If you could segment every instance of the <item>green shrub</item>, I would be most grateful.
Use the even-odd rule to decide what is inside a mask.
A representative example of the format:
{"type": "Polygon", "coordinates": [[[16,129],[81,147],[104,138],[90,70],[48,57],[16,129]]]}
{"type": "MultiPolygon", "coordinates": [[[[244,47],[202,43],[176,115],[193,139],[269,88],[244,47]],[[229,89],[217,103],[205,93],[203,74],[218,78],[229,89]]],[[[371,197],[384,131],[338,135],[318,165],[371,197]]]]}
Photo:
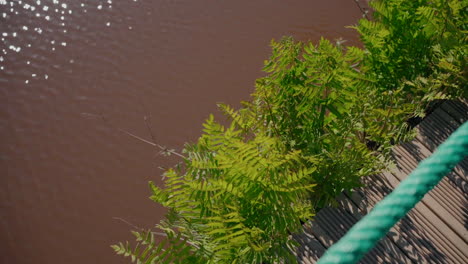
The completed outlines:
{"type": "Polygon", "coordinates": [[[398,136],[391,131],[400,131],[404,125],[404,121],[413,116],[423,117],[428,103],[434,100],[462,97],[468,97],[468,91],[466,87],[466,51],[467,13],[468,1],[452,0],[415,0],[411,1],[395,0],[375,1],[370,2],[375,11],[373,14],[374,20],[361,19],[355,28],[360,33],[362,41],[365,47],[365,54],[361,69],[365,74],[365,78],[371,81],[369,89],[369,99],[374,102],[373,107],[378,110],[369,112],[370,116],[366,117],[373,128],[369,131],[370,139],[382,144],[398,141],[398,136]],[[390,126],[380,127],[388,118],[390,126]]]}
{"type": "Polygon", "coordinates": [[[362,80],[366,80],[363,91],[365,95],[360,98],[365,106],[362,110],[361,121],[367,142],[375,142],[382,153],[388,154],[392,145],[411,137],[408,128],[407,120],[413,117],[424,117],[428,104],[437,99],[468,98],[468,91],[466,84],[466,54],[467,48],[466,41],[468,1],[450,0],[437,0],[433,1],[421,0],[408,1],[400,0],[389,0],[385,1],[372,1],[371,5],[374,9],[373,20],[361,19],[358,25],[354,27],[359,33],[365,48],[359,68],[362,80]]]}
{"type": "Polygon", "coordinates": [[[322,207],[334,202],[335,197],[345,190],[349,190],[358,186],[360,177],[374,172],[378,169],[377,154],[366,147],[360,114],[362,110],[361,99],[366,89],[365,82],[361,78],[361,74],[352,66],[362,60],[363,51],[352,47],[345,52],[339,47],[332,45],[328,40],[322,39],[318,45],[297,43],[288,38],[278,43],[272,42],[272,58],[266,62],[265,70],[269,75],[256,81],[256,91],[253,95],[253,103],[249,104],[247,109],[254,113],[257,119],[270,135],[278,138],[285,143],[288,149],[299,150],[306,159],[320,160],[316,173],[311,178],[318,184],[311,195],[315,207],[322,207]]]}
{"type": "Polygon", "coordinates": [[[342,192],[359,186],[361,177],[373,174],[385,168],[389,151],[392,145],[411,136],[406,121],[410,117],[424,115],[424,108],[433,99],[466,97],[465,77],[466,1],[389,1],[373,2],[375,10],[373,21],[361,20],[357,28],[366,49],[333,44],[323,38],[318,44],[294,42],[290,37],[277,42],[272,41],[272,57],[265,62],[264,70],[269,75],[256,81],[256,89],[250,100],[237,110],[225,105],[219,106],[231,120],[229,127],[222,127],[211,115],[204,125],[204,132],[196,144],[187,144],[184,150],[184,164],[165,173],[165,188],[160,188],[151,183],[152,199],[170,209],[167,218],[157,226],[168,237],[161,243],[156,243],[153,231],[135,232],[138,244],[132,249],[128,243],[113,246],[117,253],[129,256],[137,263],[273,263],[285,261],[296,262],[291,252],[296,247],[289,234],[301,231],[301,223],[312,218],[317,209],[335,204],[335,198],[342,192]]]}

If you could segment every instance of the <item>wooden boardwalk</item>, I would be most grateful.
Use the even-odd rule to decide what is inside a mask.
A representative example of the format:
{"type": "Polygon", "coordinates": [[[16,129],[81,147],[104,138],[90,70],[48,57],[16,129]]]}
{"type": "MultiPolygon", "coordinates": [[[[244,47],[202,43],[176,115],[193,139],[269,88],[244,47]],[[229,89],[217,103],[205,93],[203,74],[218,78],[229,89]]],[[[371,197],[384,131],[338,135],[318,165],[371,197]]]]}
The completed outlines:
{"type": "MultiPolygon", "coordinates": [[[[468,263],[468,159],[466,158],[448,175],[405,217],[362,259],[360,263],[459,263],[464,264],[468,263]]],[[[393,153],[397,166],[389,172],[384,173],[364,179],[366,187],[360,188],[351,194],[342,194],[339,200],[340,207],[336,208],[326,208],[319,211],[313,221],[306,224],[304,233],[293,237],[301,244],[296,254],[300,263],[315,263],[331,245],[342,237],[348,229],[372,209],[374,205],[393,190],[410,172],[414,170],[419,162],[427,157],[457,128],[468,119],[468,104],[464,102],[445,101],[417,126],[418,136],[412,141],[394,148],[393,153]]]]}

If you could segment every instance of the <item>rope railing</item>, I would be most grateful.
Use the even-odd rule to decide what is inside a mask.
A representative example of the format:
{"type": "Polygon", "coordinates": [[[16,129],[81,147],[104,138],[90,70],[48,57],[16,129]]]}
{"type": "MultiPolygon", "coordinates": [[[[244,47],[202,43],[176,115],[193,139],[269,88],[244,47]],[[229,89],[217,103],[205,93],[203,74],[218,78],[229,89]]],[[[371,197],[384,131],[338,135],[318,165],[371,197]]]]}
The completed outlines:
{"type": "Polygon", "coordinates": [[[402,218],[423,198],[425,194],[435,187],[443,177],[447,174],[461,161],[468,155],[468,121],[461,125],[445,142],[441,144],[433,154],[428,158],[422,161],[414,171],[404,180],[399,185],[396,189],[380,202],[363,218],[355,225],[335,244],[327,250],[321,259],[319,259],[318,264],[340,263],[341,264],[356,263],[370,250],[374,247],[377,242],[402,218]]]}

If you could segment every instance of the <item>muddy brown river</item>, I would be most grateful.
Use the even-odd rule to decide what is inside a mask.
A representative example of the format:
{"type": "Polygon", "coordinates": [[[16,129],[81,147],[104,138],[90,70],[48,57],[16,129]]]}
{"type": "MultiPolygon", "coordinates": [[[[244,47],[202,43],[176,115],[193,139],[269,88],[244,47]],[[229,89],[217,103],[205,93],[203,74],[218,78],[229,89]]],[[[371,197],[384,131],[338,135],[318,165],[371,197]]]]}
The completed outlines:
{"type": "Polygon", "coordinates": [[[49,263],[127,263],[123,258],[115,256],[109,245],[118,241],[133,239],[129,231],[133,226],[150,228],[164,215],[164,210],[149,200],[148,180],[161,183],[161,169],[180,161],[175,157],[164,157],[154,148],[119,131],[123,130],[148,140],[154,139],[160,144],[180,151],[184,143],[196,140],[200,134],[202,121],[215,110],[217,101],[237,106],[253,91],[255,79],[262,76],[261,69],[270,52],[269,41],[289,34],[300,40],[319,40],[321,36],[347,39],[349,44],[358,44],[355,31],[343,27],[355,23],[362,15],[354,0],[231,1],[149,0],[0,0],[0,263],[10,264],[49,263]]]}

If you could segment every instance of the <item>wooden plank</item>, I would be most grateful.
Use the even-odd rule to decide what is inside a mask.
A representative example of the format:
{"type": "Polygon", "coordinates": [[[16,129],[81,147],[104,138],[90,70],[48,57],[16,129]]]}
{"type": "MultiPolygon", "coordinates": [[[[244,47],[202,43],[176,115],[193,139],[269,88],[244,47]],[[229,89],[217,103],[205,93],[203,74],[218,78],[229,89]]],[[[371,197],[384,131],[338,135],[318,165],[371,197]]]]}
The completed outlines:
{"type": "Polygon", "coordinates": [[[467,121],[468,121],[468,106],[465,104],[459,101],[447,101],[442,104],[441,104],[440,108],[448,114],[460,124],[460,125],[467,121]]]}
{"type": "MultiPolygon", "coordinates": [[[[419,203],[416,209],[414,209],[396,225],[391,229],[388,236],[392,239],[395,244],[404,251],[406,255],[416,263],[439,263],[443,260],[450,259],[456,263],[463,259],[459,252],[444,245],[451,242],[446,240],[444,234],[438,231],[437,226],[426,219],[426,215],[424,215],[419,211],[426,210],[425,205],[419,203]]],[[[358,202],[360,207],[364,210],[370,211],[375,205],[379,201],[399,184],[398,179],[389,173],[387,176],[380,175],[371,177],[367,179],[368,183],[371,188],[359,188],[358,195],[354,194],[353,201],[358,202]],[[365,198],[365,202],[360,202],[359,196],[365,198]]],[[[442,230],[453,233],[446,225],[441,226],[442,230]]]]}
{"type": "MultiPolygon", "coordinates": [[[[358,221],[352,218],[349,214],[344,211],[337,208],[324,208],[316,215],[314,223],[320,226],[321,232],[317,232],[317,227],[311,229],[315,237],[319,239],[326,247],[330,247],[334,243],[340,239],[349,229],[354,224],[358,221]],[[322,238],[324,232],[327,237],[322,238]]],[[[380,248],[376,247],[363,257],[360,263],[370,264],[375,263],[385,263],[383,255],[380,248]]]]}
{"type": "MultiPolygon", "coordinates": [[[[460,188],[447,178],[445,176],[441,181],[437,187],[435,187],[439,190],[434,193],[436,196],[438,192],[446,192],[446,196],[442,198],[441,202],[448,202],[449,207],[453,205],[453,209],[458,212],[456,209],[464,205],[465,202],[467,202],[467,198],[466,193],[462,187],[466,187],[466,182],[462,180],[460,188]]],[[[414,148],[408,148],[405,144],[394,148],[394,152],[398,158],[403,159],[398,161],[398,165],[395,171],[403,171],[399,174],[405,174],[405,176],[413,171],[424,158],[414,152],[414,148]]],[[[451,176],[457,179],[457,175],[451,176]]],[[[413,141],[412,146],[416,146],[413,141]]]]}
{"type": "MultiPolygon", "coordinates": [[[[468,233],[464,225],[464,222],[466,218],[466,210],[468,202],[466,195],[457,188],[450,186],[449,180],[445,176],[438,185],[424,197],[423,202],[447,224],[451,228],[466,242],[468,241],[468,233]]],[[[412,172],[416,168],[418,161],[400,145],[394,149],[394,152],[398,154],[399,158],[397,161],[399,167],[392,170],[392,173],[401,181],[406,178],[408,174],[412,172]]]]}
{"type": "MultiPolygon", "coordinates": [[[[468,252],[465,243],[423,203],[419,203],[413,210],[394,227],[391,230],[394,237],[394,241],[411,259],[417,263],[427,262],[430,263],[451,259],[453,263],[462,263],[464,259],[468,258],[464,252],[468,252]]],[[[392,173],[384,173],[378,176],[374,176],[370,183],[372,187],[360,188],[359,193],[362,197],[366,197],[366,203],[359,205],[362,207],[366,207],[369,212],[375,205],[379,201],[399,184],[399,180],[392,173]]]]}
{"type": "Polygon", "coordinates": [[[308,264],[316,263],[319,258],[323,255],[326,249],[315,236],[311,233],[310,226],[306,225],[303,232],[299,234],[294,234],[292,237],[295,241],[299,243],[299,245],[295,253],[297,259],[299,263],[303,263],[308,264]]]}
{"type": "MultiPolygon", "coordinates": [[[[398,156],[397,152],[402,149],[403,149],[412,156],[412,157],[418,164],[423,160],[429,157],[433,153],[427,149],[425,145],[417,139],[412,141],[401,145],[397,148],[394,149],[395,156],[398,156]]],[[[446,176],[455,186],[455,187],[460,189],[460,191],[464,193],[468,193],[468,182],[466,179],[468,178],[467,173],[462,167],[458,166],[446,176]]]]}
{"type": "MultiPolygon", "coordinates": [[[[431,152],[432,152],[442,143],[447,139],[450,134],[458,128],[458,122],[446,114],[442,114],[444,118],[441,117],[440,113],[445,113],[439,109],[436,111],[417,127],[418,134],[416,138],[421,143],[431,152]],[[440,126],[446,127],[443,129],[440,130],[440,126]],[[444,129],[444,133],[441,133],[444,129]]],[[[468,157],[467,157],[455,167],[454,171],[461,177],[466,181],[468,181],[468,175],[467,177],[468,167],[468,157]]]]}
{"type": "MultiPolygon", "coordinates": [[[[426,146],[426,148],[433,152],[437,147],[441,144],[459,127],[460,123],[458,122],[448,114],[441,109],[436,109],[433,113],[424,120],[416,129],[418,133],[416,138],[426,146]]],[[[457,166],[456,170],[460,170],[464,171],[468,171],[468,158],[466,158],[457,166]]]]}
{"type": "MultiPolygon", "coordinates": [[[[379,248],[385,263],[413,263],[409,257],[401,249],[397,244],[395,244],[391,236],[393,235],[390,231],[383,239],[379,241],[376,247],[379,248]]],[[[367,212],[362,210],[346,195],[342,194],[338,200],[340,207],[352,215],[356,222],[363,218],[367,212]]]]}
{"type": "MultiPolygon", "coordinates": [[[[309,251],[296,254],[300,263],[315,263],[324,252],[325,248],[330,246],[341,238],[353,224],[363,217],[356,205],[344,195],[338,199],[340,206],[339,208],[327,208],[320,211],[317,215],[314,221],[310,223],[301,236],[295,240],[302,243],[299,250],[309,251]],[[301,242],[307,235],[309,239],[307,243],[301,242]],[[318,241],[321,241],[320,246],[323,242],[326,247],[317,246],[318,241]]],[[[376,247],[365,256],[360,263],[413,263],[398,246],[394,244],[390,238],[385,238],[376,245],[376,247]]]]}

